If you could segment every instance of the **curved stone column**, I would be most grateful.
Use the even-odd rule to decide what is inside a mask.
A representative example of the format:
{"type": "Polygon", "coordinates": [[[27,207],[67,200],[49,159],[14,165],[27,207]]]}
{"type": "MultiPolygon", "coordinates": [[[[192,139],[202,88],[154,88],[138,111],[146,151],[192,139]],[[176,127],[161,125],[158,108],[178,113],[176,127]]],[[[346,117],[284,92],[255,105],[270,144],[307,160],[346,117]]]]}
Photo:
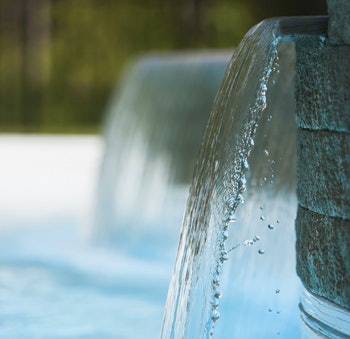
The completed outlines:
{"type": "Polygon", "coordinates": [[[350,311],[350,139],[350,1],[342,0],[328,0],[329,17],[328,35],[300,36],[296,39],[296,93],[297,121],[299,128],[297,139],[297,193],[299,206],[296,221],[296,230],[297,272],[306,290],[326,301],[328,305],[350,311]]]}

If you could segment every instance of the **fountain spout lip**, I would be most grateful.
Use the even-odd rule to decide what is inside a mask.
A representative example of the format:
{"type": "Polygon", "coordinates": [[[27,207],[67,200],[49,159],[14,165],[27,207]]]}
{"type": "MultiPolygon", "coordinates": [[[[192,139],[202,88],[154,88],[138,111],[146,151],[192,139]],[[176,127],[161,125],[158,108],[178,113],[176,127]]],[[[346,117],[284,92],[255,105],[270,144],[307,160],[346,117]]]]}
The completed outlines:
{"type": "Polygon", "coordinates": [[[316,35],[327,34],[328,26],[329,16],[303,16],[299,17],[284,17],[280,18],[279,23],[279,30],[280,34],[285,36],[306,35],[316,35]]]}

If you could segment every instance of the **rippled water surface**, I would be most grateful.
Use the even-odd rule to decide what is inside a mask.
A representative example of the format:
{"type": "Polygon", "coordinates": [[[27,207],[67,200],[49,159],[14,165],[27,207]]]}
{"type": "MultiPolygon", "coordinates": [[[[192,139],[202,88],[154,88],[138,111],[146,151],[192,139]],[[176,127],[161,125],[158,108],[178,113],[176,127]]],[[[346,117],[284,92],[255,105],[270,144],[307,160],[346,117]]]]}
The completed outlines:
{"type": "Polygon", "coordinates": [[[0,169],[1,190],[0,195],[1,206],[0,215],[0,338],[51,338],[55,337],[86,338],[154,338],[159,336],[162,316],[172,263],[168,256],[159,256],[148,259],[138,255],[132,256],[116,250],[90,246],[84,237],[84,230],[91,215],[91,208],[103,141],[99,137],[0,136],[0,154],[2,165],[0,169]]]}

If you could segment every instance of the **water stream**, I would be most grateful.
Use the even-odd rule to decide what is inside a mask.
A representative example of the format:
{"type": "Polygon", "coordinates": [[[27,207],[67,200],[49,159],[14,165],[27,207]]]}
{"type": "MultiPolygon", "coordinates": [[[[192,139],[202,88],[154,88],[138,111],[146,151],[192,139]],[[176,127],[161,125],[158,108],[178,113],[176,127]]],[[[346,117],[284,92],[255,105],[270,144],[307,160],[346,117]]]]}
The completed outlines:
{"type": "Polygon", "coordinates": [[[197,165],[184,220],[173,277],[169,288],[162,330],[162,338],[204,338],[213,335],[218,338],[270,338],[276,336],[287,338],[300,338],[298,302],[299,284],[295,273],[294,224],[297,203],[295,193],[295,137],[296,125],[294,121],[294,52],[292,43],[280,44],[279,19],[263,21],[249,31],[235,52],[227,71],[213,108],[197,165]]]}
{"type": "Polygon", "coordinates": [[[193,170],[210,111],[232,53],[219,51],[207,52],[149,55],[141,57],[128,68],[123,84],[111,101],[107,117],[105,135],[106,142],[97,195],[97,204],[92,238],[96,241],[108,242],[120,250],[124,249],[133,255],[151,256],[164,256],[168,253],[173,257],[176,250],[178,236],[193,170]]]}

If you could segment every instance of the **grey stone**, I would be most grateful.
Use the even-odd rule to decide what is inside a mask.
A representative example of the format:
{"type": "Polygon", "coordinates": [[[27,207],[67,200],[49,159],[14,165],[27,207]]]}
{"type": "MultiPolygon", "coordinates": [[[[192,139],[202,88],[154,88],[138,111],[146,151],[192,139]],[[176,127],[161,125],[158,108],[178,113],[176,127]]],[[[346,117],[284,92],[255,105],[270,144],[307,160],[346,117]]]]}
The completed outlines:
{"type": "Polygon", "coordinates": [[[328,32],[330,43],[335,44],[350,44],[350,0],[327,0],[328,9],[329,17],[330,15],[329,21],[328,32]]]}
{"type": "Polygon", "coordinates": [[[297,122],[300,127],[315,130],[328,130],[346,132],[350,132],[350,46],[330,46],[325,36],[300,36],[296,41],[296,92],[297,122]]]}
{"type": "Polygon", "coordinates": [[[296,244],[297,262],[297,272],[303,284],[307,290],[340,306],[350,309],[350,222],[336,218],[327,217],[310,211],[299,206],[296,221],[296,230],[297,240],[296,244]]]}
{"type": "Polygon", "coordinates": [[[338,217],[350,220],[350,186],[349,182],[350,174],[350,133],[344,133],[321,131],[316,132],[302,129],[299,128],[297,134],[297,193],[299,204],[304,207],[315,212],[328,216],[338,217]]]}

